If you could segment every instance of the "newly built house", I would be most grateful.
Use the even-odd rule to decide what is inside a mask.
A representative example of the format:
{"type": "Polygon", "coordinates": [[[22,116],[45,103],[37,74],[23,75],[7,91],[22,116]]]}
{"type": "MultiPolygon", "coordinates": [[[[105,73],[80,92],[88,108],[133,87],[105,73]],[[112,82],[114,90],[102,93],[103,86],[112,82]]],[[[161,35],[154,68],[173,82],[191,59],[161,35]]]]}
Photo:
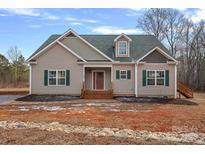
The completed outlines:
{"type": "Polygon", "coordinates": [[[160,96],[164,96],[176,98],[177,94],[177,62],[173,57],[168,54],[168,50],[152,35],[128,35],[124,34],[114,35],[79,35],[74,30],[70,29],[61,35],[52,35],[30,56],[27,60],[30,66],[30,94],[80,95],[83,98],[98,98],[102,97],[106,98],[110,98],[114,96],[134,96],[139,97],[160,96]]]}

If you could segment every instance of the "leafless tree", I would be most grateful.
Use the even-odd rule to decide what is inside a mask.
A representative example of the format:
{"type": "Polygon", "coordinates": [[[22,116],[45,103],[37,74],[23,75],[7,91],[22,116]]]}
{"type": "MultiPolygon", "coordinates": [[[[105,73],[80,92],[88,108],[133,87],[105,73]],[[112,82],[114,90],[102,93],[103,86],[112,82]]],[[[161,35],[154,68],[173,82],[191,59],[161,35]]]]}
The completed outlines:
{"type": "Polygon", "coordinates": [[[178,49],[177,48],[180,44],[179,40],[181,36],[181,32],[183,31],[184,25],[184,19],[185,21],[184,15],[179,12],[178,10],[174,9],[166,9],[166,13],[165,14],[166,18],[164,22],[165,22],[164,32],[163,32],[167,42],[168,42],[171,55],[175,57],[177,53],[178,49]]]}
{"type": "Polygon", "coordinates": [[[166,15],[166,9],[156,8],[152,8],[154,9],[149,9],[145,11],[143,15],[137,20],[138,27],[142,29],[144,31],[149,34],[153,34],[154,35],[161,41],[165,38],[163,31],[164,31],[166,15]]]}

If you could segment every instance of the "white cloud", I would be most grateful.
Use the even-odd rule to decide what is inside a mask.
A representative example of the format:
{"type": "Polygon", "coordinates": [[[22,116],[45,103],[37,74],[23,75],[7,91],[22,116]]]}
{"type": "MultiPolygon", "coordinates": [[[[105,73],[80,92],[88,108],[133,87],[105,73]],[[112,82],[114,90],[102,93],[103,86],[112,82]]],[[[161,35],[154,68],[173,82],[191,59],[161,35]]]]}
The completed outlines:
{"type": "Polygon", "coordinates": [[[42,26],[40,25],[29,25],[30,28],[40,28],[42,26]]]}
{"type": "Polygon", "coordinates": [[[60,18],[56,16],[49,13],[42,9],[41,10],[39,9],[23,8],[10,8],[8,9],[1,9],[7,12],[12,15],[20,15],[30,17],[41,17],[43,19],[53,20],[57,20],[60,18]]]}
{"type": "Polygon", "coordinates": [[[80,19],[73,17],[66,17],[65,20],[67,21],[71,21],[81,23],[81,22],[90,23],[95,23],[100,22],[98,20],[88,19],[80,19]]]}
{"type": "Polygon", "coordinates": [[[142,31],[136,28],[130,28],[132,29],[126,28],[122,28],[110,26],[102,26],[95,28],[91,31],[95,33],[106,34],[118,34],[122,33],[129,34],[134,34],[138,33],[139,34],[143,33],[142,31]]]}
{"type": "Polygon", "coordinates": [[[5,14],[0,14],[0,16],[8,16],[5,14]]]}
{"type": "Polygon", "coordinates": [[[75,26],[80,25],[84,25],[82,23],[78,22],[74,22],[70,24],[73,25],[77,25],[75,26]]]}
{"type": "Polygon", "coordinates": [[[28,8],[11,8],[7,9],[2,9],[10,13],[11,14],[21,15],[30,16],[40,16],[40,14],[37,10],[28,8]]]}
{"type": "Polygon", "coordinates": [[[128,16],[135,16],[139,15],[139,12],[145,9],[143,8],[130,8],[132,9],[128,9],[125,15],[128,16]]]}
{"type": "Polygon", "coordinates": [[[42,13],[42,15],[45,19],[54,20],[58,20],[60,18],[56,16],[46,12],[44,13],[42,13]]]}
{"type": "Polygon", "coordinates": [[[72,17],[66,17],[65,20],[70,21],[77,21],[79,19],[72,17]]]}
{"type": "Polygon", "coordinates": [[[90,23],[97,23],[99,21],[97,20],[87,19],[83,19],[80,21],[90,23]]]}
{"type": "Polygon", "coordinates": [[[194,23],[201,21],[201,20],[205,20],[205,9],[198,9],[195,13],[194,15],[194,12],[191,16],[191,20],[192,18],[193,22],[196,22],[194,23]]]}

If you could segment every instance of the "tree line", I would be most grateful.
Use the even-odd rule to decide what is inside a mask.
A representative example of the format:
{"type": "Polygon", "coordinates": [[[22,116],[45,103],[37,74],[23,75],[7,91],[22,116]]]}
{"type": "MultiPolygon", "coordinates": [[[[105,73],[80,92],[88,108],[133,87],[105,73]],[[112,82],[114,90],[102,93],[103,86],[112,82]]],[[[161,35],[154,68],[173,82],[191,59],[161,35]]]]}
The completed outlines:
{"type": "Polygon", "coordinates": [[[205,90],[205,25],[203,19],[199,22],[194,22],[191,18],[186,16],[182,13],[176,9],[152,8],[154,9],[146,9],[143,13],[137,20],[137,27],[144,31],[145,33],[154,35],[168,48],[171,55],[177,59],[179,63],[178,66],[178,80],[186,84],[195,90],[205,90]]]}
{"type": "Polygon", "coordinates": [[[1,54],[0,55],[0,88],[11,87],[28,87],[29,73],[28,65],[26,64],[25,59],[22,54],[20,50],[17,46],[13,46],[15,47],[10,47],[10,48],[7,53],[7,57],[1,54]]]}

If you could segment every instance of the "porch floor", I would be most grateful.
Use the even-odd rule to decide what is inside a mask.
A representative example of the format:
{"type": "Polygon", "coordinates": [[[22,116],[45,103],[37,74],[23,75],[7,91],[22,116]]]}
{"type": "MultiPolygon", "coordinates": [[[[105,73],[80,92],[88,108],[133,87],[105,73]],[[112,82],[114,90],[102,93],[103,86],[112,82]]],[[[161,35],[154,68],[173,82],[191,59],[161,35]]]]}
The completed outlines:
{"type": "Polygon", "coordinates": [[[113,97],[113,90],[82,90],[81,94],[81,98],[88,99],[112,99],[113,97]]]}

